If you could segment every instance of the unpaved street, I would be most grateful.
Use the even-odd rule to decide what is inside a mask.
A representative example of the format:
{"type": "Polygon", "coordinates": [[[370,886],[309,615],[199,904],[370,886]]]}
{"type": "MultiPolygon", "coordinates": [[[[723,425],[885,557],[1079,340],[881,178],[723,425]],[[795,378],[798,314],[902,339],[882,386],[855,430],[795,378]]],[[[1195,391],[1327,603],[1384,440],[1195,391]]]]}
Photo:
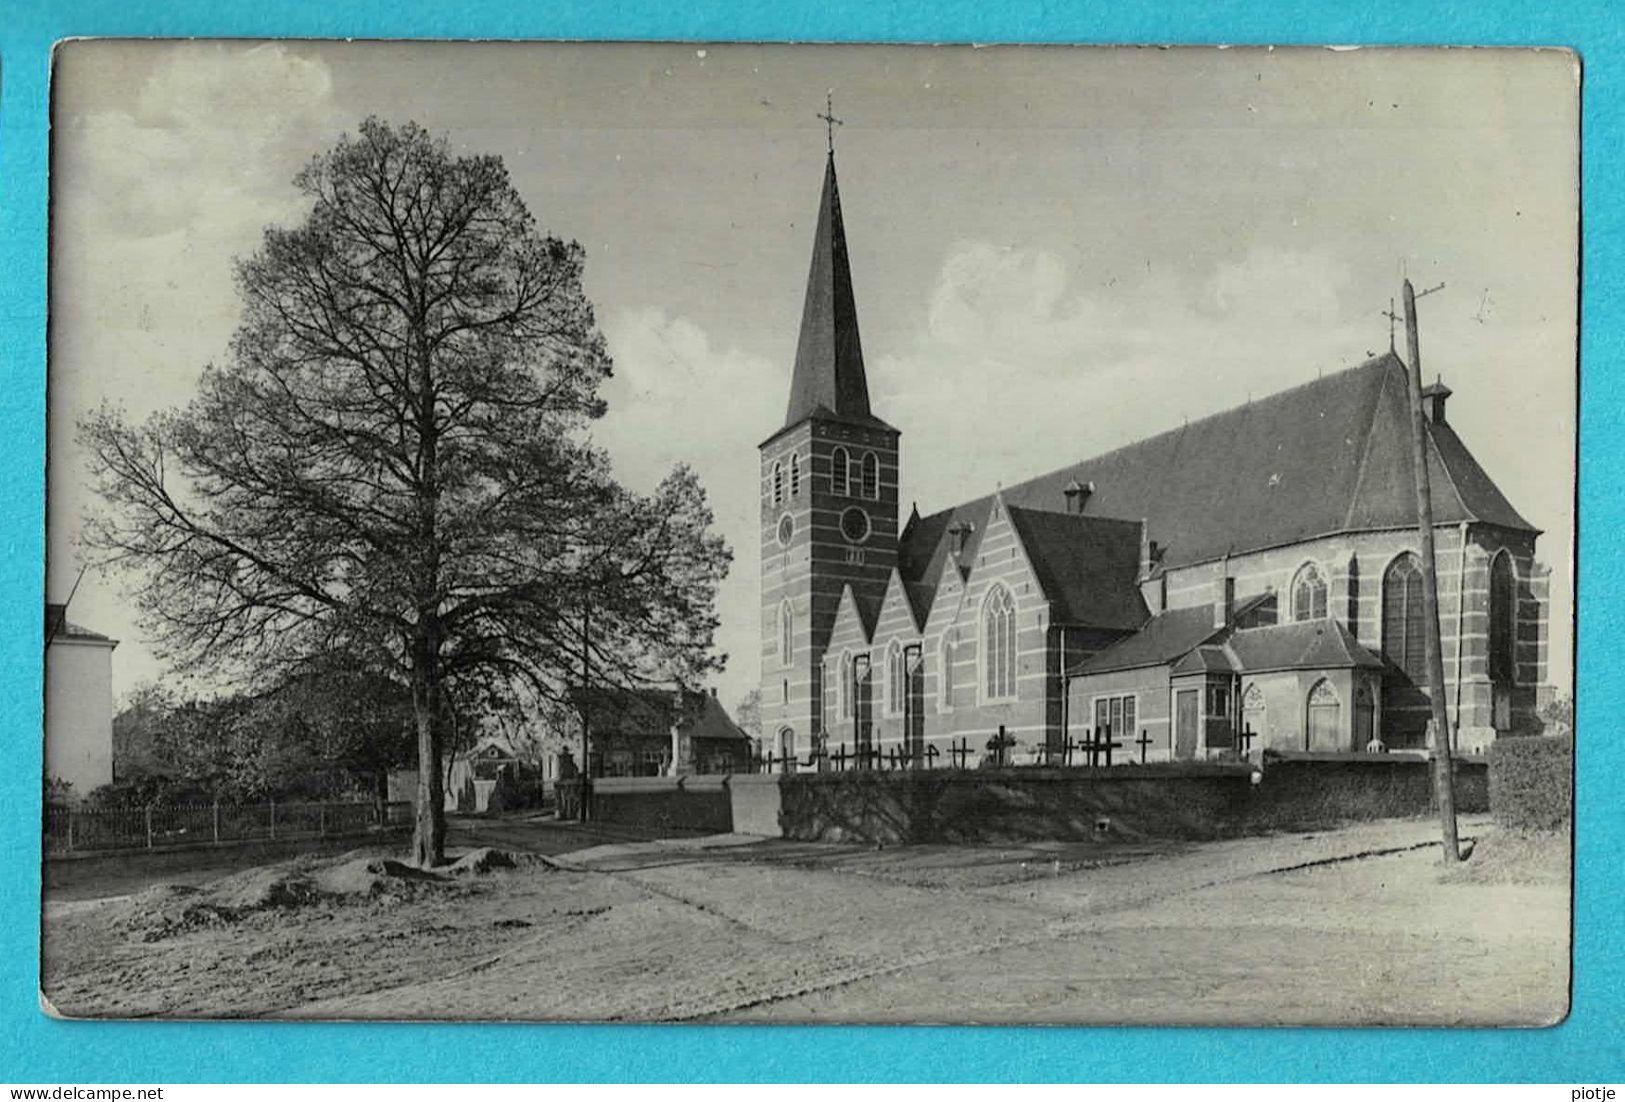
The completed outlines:
{"type": "Polygon", "coordinates": [[[252,912],[231,924],[152,934],[124,901],[62,906],[46,923],[47,991],[62,1012],[316,1017],[843,1021],[1542,1024],[1560,1018],[1566,1008],[1568,895],[1561,868],[1533,883],[1442,882],[1431,822],[1389,821],[1329,832],[1177,847],[1078,844],[872,849],[732,838],[569,846],[565,828],[536,822],[464,823],[459,842],[560,855],[510,871],[407,895],[252,912]]]}

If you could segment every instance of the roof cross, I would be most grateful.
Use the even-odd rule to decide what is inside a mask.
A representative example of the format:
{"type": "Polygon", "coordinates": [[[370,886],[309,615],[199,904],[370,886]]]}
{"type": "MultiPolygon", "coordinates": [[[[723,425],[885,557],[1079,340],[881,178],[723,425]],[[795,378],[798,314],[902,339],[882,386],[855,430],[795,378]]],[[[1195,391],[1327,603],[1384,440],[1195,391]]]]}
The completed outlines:
{"type": "Polygon", "coordinates": [[[844,124],[845,121],[833,116],[832,95],[832,90],[826,93],[826,111],[815,116],[825,121],[828,133],[827,138],[829,155],[833,156],[833,132],[835,126],[844,124]]]}

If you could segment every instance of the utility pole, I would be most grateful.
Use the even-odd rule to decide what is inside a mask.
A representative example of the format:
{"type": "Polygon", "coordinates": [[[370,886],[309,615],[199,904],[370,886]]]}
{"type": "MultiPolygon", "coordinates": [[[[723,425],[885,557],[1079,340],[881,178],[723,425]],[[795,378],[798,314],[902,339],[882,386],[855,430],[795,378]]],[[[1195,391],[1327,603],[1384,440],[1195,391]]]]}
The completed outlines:
{"type": "Polygon", "coordinates": [[[582,748],[578,818],[582,823],[589,820],[589,804],[591,788],[590,757],[590,608],[584,606],[582,616],[582,694],[581,698],[582,748]]]}
{"type": "MultiPolygon", "coordinates": [[[[1446,708],[1442,651],[1439,623],[1435,545],[1430,485],[1427,464],[1427,432],[1424,421],[1418,327],[1416,307],[1417,295],[1408,277],[1402,287],[1409,357],[1408,388],[1412,425],[1413,463],[1422,567],[1425,647],[1433,730],[1434,785],[1441,818],[1443,850],[1446,863],[1454,864],[1460,860],[1454,799],[1451,735],[1446,708]]],[[[1422,294],[1442,289],[1442,284],[1422,294]]]]}

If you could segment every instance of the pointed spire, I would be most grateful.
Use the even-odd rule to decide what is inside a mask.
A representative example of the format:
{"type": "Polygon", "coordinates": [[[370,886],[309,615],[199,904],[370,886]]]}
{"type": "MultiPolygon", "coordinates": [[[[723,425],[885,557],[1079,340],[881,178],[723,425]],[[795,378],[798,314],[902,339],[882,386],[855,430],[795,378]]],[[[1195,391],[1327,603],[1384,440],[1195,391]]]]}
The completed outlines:
{"type": "Polygon", "coordinates": [[[875,420],[871,414],[833,155],[832,151],[827,160],[785,428],[822,411],[842,418],[869,421],[875,420]]]}

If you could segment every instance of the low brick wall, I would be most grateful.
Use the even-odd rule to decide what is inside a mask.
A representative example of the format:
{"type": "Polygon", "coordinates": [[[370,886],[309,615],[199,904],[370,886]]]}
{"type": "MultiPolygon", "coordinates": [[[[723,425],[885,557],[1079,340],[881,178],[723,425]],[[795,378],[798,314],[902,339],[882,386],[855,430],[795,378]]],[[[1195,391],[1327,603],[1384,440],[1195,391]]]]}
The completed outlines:
{"type": "Polygon", "coordinates": [[[693,776],[637,778],[595,778],[591,787],[591,817],[596,821],[621,824],[652,831],[675,834],[704,833],[726,833],[734,830],[727,776],[693,776]]]}
{"type": "MultiPolygon", "coordinates": [[[[1428,814],[1433,808],[1430,764],[1423,758],[1397,755],[1269,755],[1260,767],[1247,763],[1168,763],[1095,769],[1016,768],[993,770],[871,771],[595,780],[594,819],[673,834],[737,832],[806,840],[903,843],[1077,840],[1098,837],[1203,840],[1289,829],[1324,829],[1344,822],[1428,814]]],[[[1487,770],[1483,759],[1457,759],[1457,811],[1476,812],[1488,809],[1487,770]]]]}

